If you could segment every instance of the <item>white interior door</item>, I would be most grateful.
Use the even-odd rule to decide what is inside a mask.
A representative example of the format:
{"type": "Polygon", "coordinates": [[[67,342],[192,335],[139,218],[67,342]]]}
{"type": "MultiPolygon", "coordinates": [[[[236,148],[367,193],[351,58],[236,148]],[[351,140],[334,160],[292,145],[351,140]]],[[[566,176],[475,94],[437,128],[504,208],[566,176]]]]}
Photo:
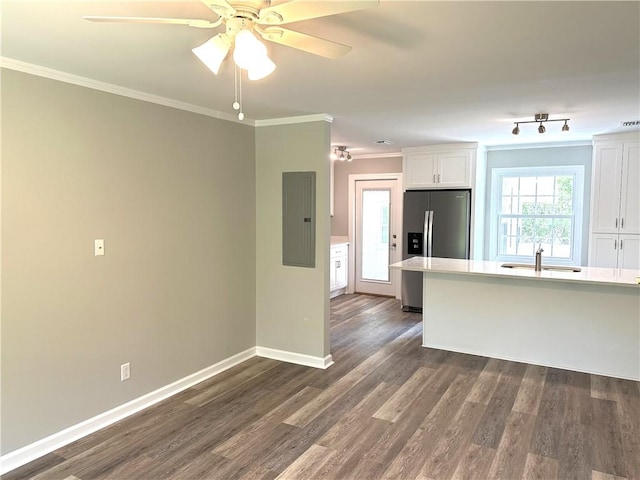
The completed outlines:
{"type": "Polygon", "coordinates": [[[397,244],[399,240],[397,205],[396,198],[399,181],[391,179],[383,180],[364,180],[356,181],[355,198],[355,292],[392,296],[396,296],[397,276],[389,267],[390,264],[399,261],[397,244]]]}

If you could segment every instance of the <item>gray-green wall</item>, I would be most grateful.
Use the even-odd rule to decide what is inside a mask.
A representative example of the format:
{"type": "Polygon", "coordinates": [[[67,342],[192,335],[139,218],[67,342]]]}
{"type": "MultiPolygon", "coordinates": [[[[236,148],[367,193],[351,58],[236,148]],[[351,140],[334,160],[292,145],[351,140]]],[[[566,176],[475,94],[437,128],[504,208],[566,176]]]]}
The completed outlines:
{"type": "Polygon", "coordinates": [[[6,453],[94,416],[256,345],[256,262],[255,128],[8,70],[2,70],[2,100],[2,453],[6,453]],[[94,257],[92,244],[96,238],[105,238],[106,256],[94,257]],[[131,380],[120,383],[120,364],[131,361],[131,380]]]}
{"type": "Polygon", "coordinates": [[[503,150],[491,150],[487,152],[486,173],[486,187],[485,196],[486,208],[484,217],[485,221],[484,259],[490,259],[489,246],[491,196],[492,188],[492,173],[494,168],[551,166],[558,165],[573,165],[584,166],[584,186],[582,203],[583,207],[583,219],[581,231],[582,239],[582,246],[581,265],[588,265],[588,248],[591,184],[592,145],[580,145],[578,146],[544,147],[503,150]]]}
{"type": "Polygon", "coordinates": [[[305,123],[256,128],[257,265],[256,280],[256,314],[257,346],[323,358],[329,354],[329,203],[329,167],[330,123],[323,121],[305,123]],[[282,266],[282,171],[316,171],[316,247],[315,268],[282,266]]]}

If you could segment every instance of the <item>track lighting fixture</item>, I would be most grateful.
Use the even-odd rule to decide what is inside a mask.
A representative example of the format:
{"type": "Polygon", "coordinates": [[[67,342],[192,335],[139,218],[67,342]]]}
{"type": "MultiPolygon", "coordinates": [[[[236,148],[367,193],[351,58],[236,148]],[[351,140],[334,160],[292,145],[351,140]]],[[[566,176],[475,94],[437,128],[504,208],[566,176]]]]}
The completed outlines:
{"type": "Polygon", "coordinates": [[[545,113],[535,114],[533,121],[524,121],[514,122],[515,126],[512,131],[512,135],[517,135],[520,133],[519,124],[535,123],[539,123],[538,129],[538,133],[542,134],[546,132],[546,127],[542,124],[545,122],[552,122],[563,121],[564,124],[561,130],[563,132],[568,132],[570,128],[567,122],[571,119],[557,119],[549,120],[549,114],[545,113]]]}
{"type": "Polygon", "coordinates": [[[347,151],[347,147],[345,146],[337,146],[334,150],[334,151],[331,155],[331,159],[333,160],[348,161],[348,162],[352,161],[352,157],[350,153],[350,152],[347,151]]]}

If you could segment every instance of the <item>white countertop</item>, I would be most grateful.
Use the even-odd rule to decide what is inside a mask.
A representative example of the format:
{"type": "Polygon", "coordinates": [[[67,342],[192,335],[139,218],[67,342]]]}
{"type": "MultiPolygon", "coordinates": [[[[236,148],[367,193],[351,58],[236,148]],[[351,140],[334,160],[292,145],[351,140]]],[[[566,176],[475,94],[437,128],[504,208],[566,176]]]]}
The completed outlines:
{"type": "Polygon", "coordinates": [[[487,276],[509,278],[532,279],[577,283],[585,283],[631,287],[640,288],[637,278],[640,277],[640,271],[587,267],[580,267],[582,272],[575,272],[544,270],[538,273],[532,269],[516,268],[507,268],[501,267],[503,262],[480,261],[459,259],[415,257],[390,265],[391,268],[412,271],[487,276]]]}

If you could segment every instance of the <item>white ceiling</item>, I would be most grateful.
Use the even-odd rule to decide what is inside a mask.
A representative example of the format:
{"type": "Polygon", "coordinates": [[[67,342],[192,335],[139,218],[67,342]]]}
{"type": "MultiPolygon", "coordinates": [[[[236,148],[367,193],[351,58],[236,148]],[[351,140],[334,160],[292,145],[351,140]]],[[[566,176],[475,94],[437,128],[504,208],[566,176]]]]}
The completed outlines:
{"type": "MultiPolygon", "coordinates": [[[[348,145],[355,157],[396,152],[404,147],[455,141],[478,141],[489,145],[584,140],[595,134],[622,131],[621,121],[640,120],[640,1],[598,2],[447,1],[443,2],[381,0],[378,6],[366,10],[290,24],[286,27],[353,46],[351,53],[337,60],[329,60],[269,42],[269,54],[278,66],[274,74],[260,81],[243,83],[244,107],[247,121],[323,113],[333,115],[332,144],[348,145]],[[523,125],[519,137],[511,134],[514,120],[532,120],[535,113],[548,112],[551,118],[571,117],[570,133],[560,134],[561,123],[548,123],[546,135],[538,135],[535,124],[523,125]],[[392,140],[392,146],[375,145],[376,140],[392,140]]],[[[216,19],[216,15],[199,1],[52,1],[2,0],[2,56],[225,113],[233,114],[233,71],[228,60],[219,76],[213,76],[190,51],[224,28],[206,30],[174,25],[92,23],[82,19],[82,15],[114,15],[216,19]]]]}

